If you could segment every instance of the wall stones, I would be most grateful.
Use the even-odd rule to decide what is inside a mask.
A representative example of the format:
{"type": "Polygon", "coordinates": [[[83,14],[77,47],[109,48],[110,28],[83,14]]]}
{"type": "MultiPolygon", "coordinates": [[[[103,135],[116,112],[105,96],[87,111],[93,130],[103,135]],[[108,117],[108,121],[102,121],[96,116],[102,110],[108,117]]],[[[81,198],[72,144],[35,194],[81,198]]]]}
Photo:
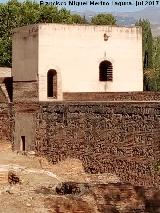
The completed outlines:
{"type": "Polygon", "coordinates": [[[103,92],[95,93],[97,92],[92,92],[86,93],[88,92],[82,92],[70,93],[65,92],[63,95],[64,100],[75,101],[75,100],[80,101],[160,101],[160,92],[107,92],[103,92]]]}
{"type": "Polygon", "coordinates": [[[32,101],[30,102],[37,101],[38,101],[38,83],[36,82],[13,82],[13,101],[15,102],[32,101]]]}
{"type": "Polygon", "coordinates": [[[63,160],[68,157],[82,160],[86,172],[97,173],[109,172],[118,175],[124,181],[130,182],[134,184],[147,185],[155,186],[159,184],[159,174],[154,168],[160,157],[160,103],[143,103],[121,102],[117,103],[93,102],[62,102],[60,103],[41,103],[37,111],[36,124],[36,148],[39,154],[47,156],[48,159],[54,163],[63,160]]]}
{"type": "Polygon", "coordinates": [[[11,125],[13,124],[12,120],[11,109],[11,104],[0,103],[0,142],[11,142],[12,134],[11,129],[11,125]]]}

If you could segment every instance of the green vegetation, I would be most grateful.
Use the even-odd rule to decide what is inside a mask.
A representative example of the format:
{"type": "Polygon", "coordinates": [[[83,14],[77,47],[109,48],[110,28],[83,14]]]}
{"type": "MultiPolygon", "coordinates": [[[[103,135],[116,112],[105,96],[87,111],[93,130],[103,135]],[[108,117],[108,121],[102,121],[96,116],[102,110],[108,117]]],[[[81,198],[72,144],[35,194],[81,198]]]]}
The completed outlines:
{"type": "MultiPolygon", "coordinates": [[[[52,5],[39,5],[38,3],[30,1],[20,2],[16,0],[11,0],[6,3],[0,4],[0,66],[7,66],[11,67],[11,60],[12,44],[11,37],[12,33],[12,29],[23,26],[31,24],[42,23],[55,23],[78,24],[87,24],[85,18],[77,14],[71,14],[69,10],[63,9],[58,10],[58,8],[52,5]]],[[[144,90],[151,91],[160,91],[160,37],[153,38],[151,30],[150,22],[147,20],[140,20],[136,22],[136,26],[141,26],[143,31],[143,56],[144,78],[144,90]]],[[[110,14],[98,14],[91,19],[91,24],[100,25],[116,25],[116,20],[114,16],[110,14]]]]}
{"type": "Polygon", "coordinates": [[[150,22],[147,20],[142,20],[140,19],[136,24],[136,26],[140,26],[142,27],[143,37],[142,46],[143,44],[143,61],[144,79],[144,90],[151,91],[160,91],[160,37],[153,38],[151,30],[150,22]]]}
{"type": "Polygon", "coordinates": [[[115,25],[116,24],[116,20],[114,16],[111,14],[105,14],[101,13],[103,14],[99,14],[93,17],[91,21],[92,24],[99,25],[115,25]]]}
{"type": "Polygon", "coordinates": [[[14,28],[23,26],[31,24],[42,23],[60,23],[73,24],[77,24],[86,23],[85,19],[81,17],[82,16],[76,14],[72,15],[68,10],[64,9],[58,10],[57,7],[45,5],[39,5],[38,3],[29,1],[23,2],[19,2],[16,0],[10,0],[8,3],[0,4],[0,66],[11,66],[11,52],[12,46],[11,39],[12,29],[14,28]]]}
{"type": "Polygon", "coordinates": [[[156,91],[160,91],[160,35],[159,37],[155,37],[153,41],[153,59],[154,75],[154,82],[153,80],[154,85],[153,90],[156,91]]]}
{"type": "MultiPolygon", "coordinates": [[[[12,29],[23,26],[31,24],[42,23],[55,23],[78,24],[82,24],[87,23],[84,17],[79,16],[81,15],[76,14],[72,14],[67,10],[63,8],[63,9],[58,10],[58,8],[52,5],[41,5],[41,7],[38,3],[30,1],[20,2],[16,0],[11,0],[6,3],[0,4],[0,66],[7,66],[11,67],[11,58],[12,44],[11,39],[12,29]]],[[[113,16],[111,15],[107,15],[101,14],[96,17],[92,21],[93,24],[114,24],[115,20],[113,16]]]]}

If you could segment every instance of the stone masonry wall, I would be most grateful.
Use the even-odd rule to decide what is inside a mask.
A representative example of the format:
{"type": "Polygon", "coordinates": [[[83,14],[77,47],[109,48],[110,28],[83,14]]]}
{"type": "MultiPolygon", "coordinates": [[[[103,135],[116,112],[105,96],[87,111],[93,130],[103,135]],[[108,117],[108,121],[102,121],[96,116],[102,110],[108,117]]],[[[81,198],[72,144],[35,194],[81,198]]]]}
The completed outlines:
{"type": "Polygon", "coordinates": [[[28,101],[26,102],[32,101],[30,102],[34,101],[38,101],[38,83],[36,82],[13,82],[13,102],[19,102],[28,101]]]}
{"type": "Polygon", "coordinates": [[[36,117],[36,115],[39,110],[39,103],[33,102],[26,103],[24,102],[17,102],[19,103],[14,103],[12,109],[12,114],[14,118],[14,125],[12,125],[13,139],[13,144],[12,148],[14,151],[17,150],[21,150],[21,136],[24,136],[25,138],[25,151],[35,150],[35,127],[36,121],[35,123],[36,117]]]}
{"type": "Polygon", "coordinates": [[[7,103],[7,99],[3,91],[2,92],[1,84],[0,87],[0,103],[7,103]]]}
{"type": "Polygon", "coordinates": [[[110,103],[104,102],[95,103],[97,102],[60,102],[58,103],[40,103],[39,109],[37,110],[36,127],[36,142],[35,146],[39,154],[47,157],[51,162],[56,163],[67,158],[77,158],[82,161],[86,172],[93,173],[103,173],[105,172],[114,173],[120,177],[122,181],[126,181],[134,184],[150,186],[158,186],[160,182],[160,176],[157,170],[157,166],[160,161],[160,102],[151,103],[115,102],[110,103]]]}
{"type": "Polygon", "coordinates": [[[13,124],[12,120],[11,111],[11,104],[1,103],[0,104],[0,143],[3,142],[11,142],[12,140],[12,135],[11,128],[12,130],[11,125],[13,124]]]}
{"type": "Polygon", "coordinates": [[[160,92],[106,92],[102,92],[96,93],[98,92],[91,92],[89,93],[85,92],[69,93],[65,92],[67,93],[63,93],[63,99],[69,101],[107,101],[160,101],[160,92]]]}

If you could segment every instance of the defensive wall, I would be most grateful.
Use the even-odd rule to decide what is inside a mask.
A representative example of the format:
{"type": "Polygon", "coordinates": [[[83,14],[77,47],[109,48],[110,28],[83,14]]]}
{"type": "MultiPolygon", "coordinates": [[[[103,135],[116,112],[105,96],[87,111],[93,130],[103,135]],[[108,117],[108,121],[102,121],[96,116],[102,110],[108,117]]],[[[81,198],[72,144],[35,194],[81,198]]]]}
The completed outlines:
{"type": "Polygon", "coordinates": [[[12,117],[12,105],[4,102],[2,104],[0,101],[0,143],[5,142],[11,142],[12,144],[12,126],[13,122],[12,117]]]}
{"type": "Polygon", "coordinates": [[[16,103],[14,104],[13,109],[14,120],[13,133],[13,150],[21,149],[21,136],[25,137],[25,146],[26,150],[35,150],[39,155],[44,156],[54,164],[67,158],[77,158],[81,160],[84,166],[86,172],[93,173],[103,173],[105,172],[114,173],[120,177],[122,181],[129,182],[136,185],[159,186],[160,182],[160,176],[157,170],[160,159],[160,102],[156,101],[148,102],[140,102],[136,101],[130,102],[118,102],[94,101],[90,102],[84,101],[62,101],[64,102],[16,103]]]}
{"type": "MultiPolygon", "coordinates": [[[[160,101],[160,92],[74,92],[72,93],[68,92],[64,92],[62,95],[63,100],[66,101],[160,101]]],[[[37,83],[33,82],[13,82],[13,98],[14,102],[38,102],[38,87],[37,83]]],[[[50,98],[50,102],[55,101],[57,100],[50,98]]]]}
{"type": "Polygon", "coordinates": [[[67,101],[105,101],[160,101],[160,92],[97,92],[75,92],[73,93],[63,93],[63,99],[67,101]]]}

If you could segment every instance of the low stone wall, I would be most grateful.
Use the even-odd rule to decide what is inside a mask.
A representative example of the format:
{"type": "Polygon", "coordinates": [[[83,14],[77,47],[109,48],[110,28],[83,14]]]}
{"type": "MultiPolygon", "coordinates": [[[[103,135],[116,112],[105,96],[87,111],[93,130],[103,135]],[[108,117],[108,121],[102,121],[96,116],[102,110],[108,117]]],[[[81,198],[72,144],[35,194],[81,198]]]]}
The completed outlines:
{"type": "Polygon", "coordinates": [[[33,102],[34,101],[38,101],[38,83],[36,82],[13,82],[13,102],[23,102],[28,101],[29,103],[29,101],[33,102]]]}
{"type": "Polygon", "coordinates": [[[160,103],[145,103],[119,102],[108,103],[66,102],[62,102],[60,103],[40,103],[39,108],[35,114],[36,130],[35,147],[39,154],[48,158],[51,162],[56,163],[67,158],[77,158],[82,161],[86,172],[93,173],[103,173],[105,172],[114,173],[120,177],[122,181],[129,182],[136,185],[157,186],[160,184],[160,176],[157,170],[159,161],[160,163],[160,103]]]}
{"type": "Polygon", "coordinates": [[[1,103],[0,104],[0,142],[10,142],[11,144],[12,140],[12,132],[11,132],[13,128],[12,125],[13,124],[12,120],[11,109],[12,111],[11,106],[11,104],[1,103]]]}
{"type": "Polygon", "coordinates": [[[160,92],[105,92],[98,92],[100,93],[92,92],[82,92],[78,93],[63,93],[63,99],[67,101],[160,101],[160,92]]]}

